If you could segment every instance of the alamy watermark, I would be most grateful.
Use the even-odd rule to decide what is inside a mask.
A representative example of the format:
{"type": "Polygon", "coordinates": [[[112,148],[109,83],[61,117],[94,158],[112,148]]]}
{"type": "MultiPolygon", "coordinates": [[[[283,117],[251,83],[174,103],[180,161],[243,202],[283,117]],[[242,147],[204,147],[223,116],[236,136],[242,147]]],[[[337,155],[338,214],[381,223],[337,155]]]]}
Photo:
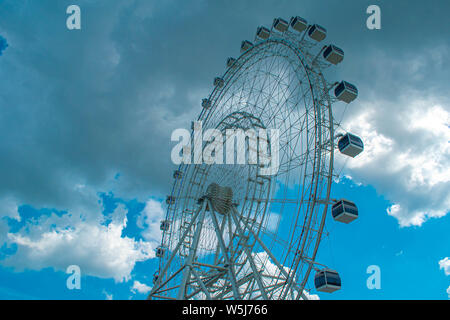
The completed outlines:
{"type": "Polygon", "coordinates": [[[79,266],[77,265],[70,265],[66,270],[66,274],[70,274],[66,281],[66,285],[69,290],[73,290],[75,289],[80,290],[81,288],[81,270],[79,266]]]}
{"type": "Polygon", "coordinates": [[[366,21],[366,25],[369,30],[380,30],[381,28],[381,10],[379,6],[377,5],[371,5],[367,8],[366,13],[370,15],[367,19],[366,21]]]}
{"type": "Polygon", "coordinates": [[[171,154],[171,159],[174,164],[224,164],[231,165],[236,164],[240,165],[244,164],[259,165],[259,175],[273,175],[277,174],[279,167],[279,142],[280,134],[278,129],[247,129],[231,128],[222,131],[218,129],[208,129],[203,132],[203,126],[201,121],[197,121],[193,123],[193,132],[186,129],[178,129],[174,130],[171,136],[171,142],[178,142],[173,148],[171,154]]]}
{"type": "Polygon", "coordinates": [[[79,6],[77,5],[71,5],[67,7],[66,12],[69,16],[67,17],[66,24],[67,29],[72,30],[80,30],[81,28],[81,10],[79,6]]]}
{"type": "Polygon", "coordinates": [[[367,278],[366,284],[368,289],[371,290],[375,289],[380,290],[381,288],[381,270],[379,266],[377,265],[371,265],[367,267],[366,273],[371,275],[367,278]]]}

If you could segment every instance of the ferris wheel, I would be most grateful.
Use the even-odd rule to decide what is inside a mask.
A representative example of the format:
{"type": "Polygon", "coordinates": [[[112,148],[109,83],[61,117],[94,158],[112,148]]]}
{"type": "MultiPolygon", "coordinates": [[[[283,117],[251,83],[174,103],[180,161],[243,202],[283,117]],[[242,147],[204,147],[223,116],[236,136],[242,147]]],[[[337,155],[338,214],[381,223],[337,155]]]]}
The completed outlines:
{"type": "MultiPolygon", "coordinates": [[[[227,69],[223,75],[214,79],[214,88],[209,97],[202,100],[202,111],[192,126],[192,139],[196,127],[211,128],[223,133],[231,129],[239,129],[245,132],[278,132],[265,138],[257,137],[268,146],[267,161],[251,161],[251,134],[239,141],[236,137],[226,135],[224,143],[234,139],[231,146],[242,147],[246,151],[244,161],[231,164],[202,162],[191,164],[184,163],[174,172],[172,192],[166,199],[167,211],[165,219],[161,221],[162,241],[156,252],[159,262],[159,267],[153,278],[153,286],[148,299],[307,299],[312,291],[332,292],[341,288],[341,280],[338,272],[316,261],[317,252],[323,236],[328,209],[336,222],[349,223],[359,216],[355,203],[345,199],[331,199],[330,193],[334,175],[333,166],[335,148],[348,157],[354,157],[363,151],[364,145],[359,137],[344,130],[333,116],[332,104],[339,101],[349,103],[358,97],[358,89],[348,81],[328,82],[322,74],[328,67],[339,64],[344,58],[344,51],[333,44],[319,45],[326,37],[327,29],[317,24],[308,24],[306,20],[297,16],[288,21],[281,18],[275,18],[271,28],[259,27],[253,41],[242,41],[240,57],[227,59],[227,69]],[[265,173],[270,161],[277,161],[275,172],[265,173]]],[[[202,141],[200,145],[204,152],[212,143],[202,141]]]]}

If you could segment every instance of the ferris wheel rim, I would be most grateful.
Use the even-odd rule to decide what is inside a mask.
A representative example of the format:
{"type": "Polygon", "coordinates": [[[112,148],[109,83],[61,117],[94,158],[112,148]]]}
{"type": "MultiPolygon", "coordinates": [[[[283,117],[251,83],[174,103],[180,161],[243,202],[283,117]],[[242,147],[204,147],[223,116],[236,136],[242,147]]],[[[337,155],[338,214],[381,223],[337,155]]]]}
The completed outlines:
{"type": "MultiPolygon", "coordinates": [[[[228,83],[233,76],[237,74],[239,70],[234,70],[234,72],[223,88],[214,88],[209,97],[210,98],[220,97],[225,89],[225,88],[229,88],[228,83]]],[[[331,183],[331,173],[327,178],[327,189],[328,189],[325,201],[325,206],[322,214],[322,218],[323,222],[326,214],[327,207],[330,195],[331,183]]],[[[262,41],[254,46],[263,46],[265,42],[268,43],[274,42],[272,43],[282,44],[292,50],[293,48],[290,46],[288,41],[281,39],[268,39],[270,40],[262,41]]],[[[307,67],[303,64],[303,60],[297,55],[302,64],[306,74],[308,75],[308,80],[310,84],[311,90],[313,88],[308,74],[307,67]]],[[[235,61],[237,62],[243,57],[248,56],[250,51],[254,49],[253,47],[249,52],[245,52],[235,61]]],[[[208,111],[204,108],[199,115],[198,120],[201,120],[203,115],[208,111]]],[[[330,115],[329,121],[332,122],[332,115],[331,102],[328,107],[330,115]]],[[[229,72],[230,72],[232,68],[228,68],[223,77],[224,79],[229,72]]],[[[329,168],[332,173],[332,155],[330,158],[330,163],[329,168]]],[[[316,240],[316,248],[314,251],[314,258],[317,251],[318,243],[316,240]]],[[[185,165],[180,165],[178,170],[181,170],[187,166],[185,165]]],[[[172,189],[171,195],[174,195],[175,185],[172,189]]],[[[321,235],[323,231],[323,223],[319,234],[321,235]]],[[[301,52],[299,48],[296,48],[295,53],[301,52]]],[[[209,108],[209,112],[212,112],[213,108],[209,108]]],[[[246,64],[244,62],[239,68],[246,64]]],[[[267,199],[266,204],[271,201],[267,199]]],[[[169,214],[169,210],[167,212],[166,218],[169,214]]],[[[331,148],[331,155],[334,148],[331,148]]],[[[305,278],[307,281],[308,277],[305,278]]],[[[321,74],[321,71],[318,72],[321,74]]],[[[332,128],[332,125],[329,126],[332,128]]]]}
{"type": "MultiPolygon", "coordinates": [[[[251,48],[245,52],[236,60],[235,65],[242,58],[247,56],[251,56],[252,51],[257,49],[259,46],[263,46],[268,43],[282,44],[293,51],[297,56],[303,68],[308,76],[308,80],[312,89],[313,85],[309,77],[308,70],[303,61],[304,57],[303,58],[304,53],[302,52],[301,47],[297,47],[289,41],[281,38],[282,39],[269,39],[260,42],[256,44],[251,48]]],[[[328,189],[322,216],[322,220],[325,221],[325,219],[329,198],[330,198],[332,174],[329,174],[327,183],[328,189]]],[[[226,89],[229,79],[228,79],[223,88],[215,88],[212,92],[209,97],[210,100],[215,100],[215,94],[220,97],[221,93],[226,89]]],[[[333,126],[331,125],[332,117],[332,104],[328,95],[328,107],[330,115],[330,127],[332,130],[333,126]]],[[[230,71],[234,71],[230,78],[231,78],[238,73],[240,69],[234,70],[232,68],[228,68],[224,74],[223,79],[230,71]]],[[[329,163],[330,168],[330,172],[332,172],[333,164],[333,156],[331,155],[330,159],[329,163]]],[[[323,222],[318,233],[320,238],[323,232],[324,222],[323,222]]],[[[318,245],[316,245],[313,254],[312,258],[314,259],[316,255],[317,251],[318,245]]],[[[199,116],[200,121],[206,111],[204,108],[199,116]]],[[[315,67],[319,69],[317,73],[320,74],[321,78],[324,79],[322,72],[319,68],[319,66],[315,67]]],[[[239,68],[246,64],[244,63],[239,63],[239,68]]],[[[331,154],[333,153],[334,149],[335,148],[331,148],[331,154]]],[[[208,111],[212,112],[212,108],[208,111]]],[[[318,244],[319,241],[315,243],[318,244]]],[[[311,267],[308,269],[311,270],[311,267]]],[[[295,269],[292,271],[295,272],[295,269]]],[[[304,278],[307,279],[308,277],[304,278]]]]}

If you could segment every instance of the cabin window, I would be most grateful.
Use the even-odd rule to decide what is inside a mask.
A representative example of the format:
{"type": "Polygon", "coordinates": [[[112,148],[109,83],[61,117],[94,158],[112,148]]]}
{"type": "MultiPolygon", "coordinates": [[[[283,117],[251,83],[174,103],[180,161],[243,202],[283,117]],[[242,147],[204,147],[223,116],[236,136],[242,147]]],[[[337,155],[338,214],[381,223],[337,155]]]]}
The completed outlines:
{"type": "Polygon", "coordinates": [[[335,91],[335,95],[338,96],[340,95],[345,88],[344,84],[342,83],[341,83],[336,87],[335,91]]]}
{"type": "Polygon", "coordinates": [[[340,203],[340,205],[332,209],[333,218],[334,217],[335,217],[343,212],[343,207],[340,203]]]}
{"type": "Polygon", "coordinates": [[[335,273],[328,272],[326,273],[327,279],[327,283],[330,284],[334,285],[339,286],[341,285],[341,281],[339,275],[335,273]]]}
{"type": "Polygon", "coordinates": [[[358,211],[357,211],[356,207],[347,205],[346,207],[345,205],[345,212],[347,212],[351,214],[358,215],[358,211]]]}
{"type": "Polygon", "coordinates": [[[322,273],[320,276],[319,274],[319,276],[315,278],[314,282],[316,287],[320,287],[326,284],[325,277],[322,273]]]}
{"type": "Polygon", "coordinates": [[[346,136],[345,136],[339,140],[338,145],[339,149],[342,150],[346,148],[349,144],[349,138],[347,134],[346,136]]]}
{"type": "Polygon", "coordinates": [[[363,143],[361,139],[359,137],[352,135],[351,138],[352,143],[362,148],[363,148],[363,143]]]}
{"type": "Polygon", "coordinates": [[[357,93],[358,92],[357,88],[353,85],[347,82],[345,82],[345,86],[349,88],[351,90],[357,93]]]}
{"type": "Polygon", "coordinates": [[[331,47],[336,51],[342,55],[344,54],[343,50],[333,45],[331,47]]]}
{"type": "Polygon", "coordinates": [[[316,26],[319,31],[326,32],[326,29],[323,27],[319,25],[316,25],[316,26]]]}

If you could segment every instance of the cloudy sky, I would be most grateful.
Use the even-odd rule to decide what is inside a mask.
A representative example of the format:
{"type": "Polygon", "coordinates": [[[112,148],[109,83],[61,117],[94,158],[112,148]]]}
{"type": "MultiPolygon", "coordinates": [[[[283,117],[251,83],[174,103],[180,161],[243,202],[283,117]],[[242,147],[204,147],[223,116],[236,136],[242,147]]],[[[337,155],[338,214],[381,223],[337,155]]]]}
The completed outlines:
{"type": "Polygon", "coordinates": [[[400,299],[404,298],[447,299],[450,294],[450,84],[450,4],[447,0],[419,1],[393,0],[300,0],[228,1],[48,0],[30,1],[0,0],[0,299],[143,299],[148,291],[156,264],[153,251],[159,240],[159,220],[165,215],[162,201],[170,189],[172,165],[170,161],[170,135],[175,128],[188,128],[201,109],[200,102],[212,89],[212,78],[225,72],[225,58],[238,55],[240,41],[253,38],[257,25],[270,25],[274,17],[302,16],[327,28],[329,39],[345,50],[345,61],[329,75],[337,80],[346,79],[358,86],[360,96],[346,111],[343,126],[365,139],[365,153],[349,162],[337,156],[337,166],[342,169],[342,178],[333,185],[333,198],[344,196],[358,202],[362,217],[351,226],[331,225],[331,235],[320,248],[319,257],[339,270],[345,280],[343,289],[333,295],[320,295],[320,299],[400,299]],[[81,290],[67,290],[65,270],[70,265],[79,265],[83,274],[81,290]],[[372,3],[381,7],[381,30],[366,29],[366,9],[372,3]],[[81,30],[68,30],[66,9],[72,3],[81,7],[81,30]],[[381,290],[368,290],[366,268],[371,265],[381,266],[381,290]]]}

